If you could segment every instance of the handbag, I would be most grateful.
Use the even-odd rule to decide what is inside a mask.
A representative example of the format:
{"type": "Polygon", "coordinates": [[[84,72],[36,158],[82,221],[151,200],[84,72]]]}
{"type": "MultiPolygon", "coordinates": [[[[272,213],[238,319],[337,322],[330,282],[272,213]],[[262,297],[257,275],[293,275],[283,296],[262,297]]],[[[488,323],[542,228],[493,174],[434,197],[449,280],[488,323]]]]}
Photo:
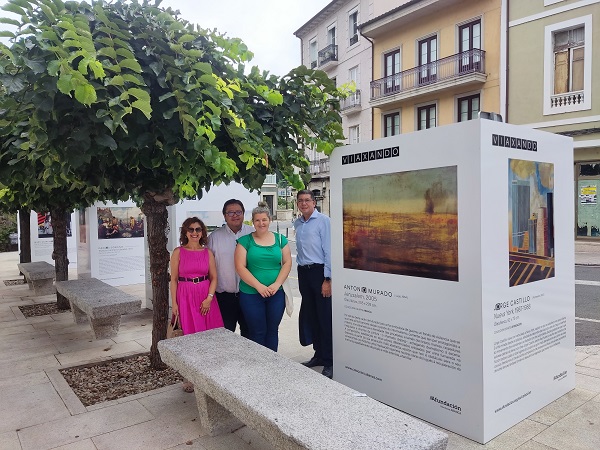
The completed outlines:
{"type": "MultiPolygon", "coordinates": [[[[287,315],[291,317],[293,313],[294,306],[293,302],[293,298],[291,286],[289,283],[289,275],[282,285],[283,290],[285,295],[285,301],[286,311],[287,315]]],[[[279,243],[280,249],[282,243],[281,234],[279,234],[279,243]]],[[[282,255],[280,264],[283,265],[283,255],[282,255]]]]}
{"type": "Polygon", "coordinates": [[[179,315],[177,314],[178,315],[173,315],[171,320],[169,323],[167,330],[167,339],[181,336],[183,335],[183,331],[180,324],[179,315]]]}

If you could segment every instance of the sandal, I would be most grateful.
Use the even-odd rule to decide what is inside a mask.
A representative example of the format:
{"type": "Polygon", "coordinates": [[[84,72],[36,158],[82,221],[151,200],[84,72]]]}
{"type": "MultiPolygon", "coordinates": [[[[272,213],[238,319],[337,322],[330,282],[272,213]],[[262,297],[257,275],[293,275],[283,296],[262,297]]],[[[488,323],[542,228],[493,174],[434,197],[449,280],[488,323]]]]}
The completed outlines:
{"type": "Polygon", "coordinates": [[[188,382],[184,382],[182,388],[184,392],[189,393],[193,393],[194,391],[194,387],[192,383],[188,382]]]}

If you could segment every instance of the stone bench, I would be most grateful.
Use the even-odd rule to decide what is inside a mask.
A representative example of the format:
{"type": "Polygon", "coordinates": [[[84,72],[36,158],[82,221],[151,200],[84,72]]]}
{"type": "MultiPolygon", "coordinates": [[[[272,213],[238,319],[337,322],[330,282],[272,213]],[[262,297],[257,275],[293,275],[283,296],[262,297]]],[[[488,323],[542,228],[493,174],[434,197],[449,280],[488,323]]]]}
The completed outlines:
{"type": "Polygon", "coordinates": [[[95,339],[109,338],[117,335],[120,325],[122,314],[128,314],[140,312],[141,306],[141,300],[95,278],[83,279],[56,282],[56,291],[69,300],[75,322],[79,324],[85,323],[89,320],[95,339]]]}
{"type": "Polygon", "coordinates": [[[55,289],[53,284],[55,276],[55,269],[53,265],[43,261],[38,262],[22,263],[18,263],[18,267],[21,273],[24,275],[30,289],[33,290],[36,296],[55,294],[55,289]]]}
{"type": "Polygon", "coordinates": [[[448,439],[446,434],[400,411],[396,410],[326,377],[319,373],[223,328],[160,341],[158,347],[162,360],[194,384],[199,416],[202,425],[211,436],[231,432],[246,424],[255,430],[277,449],[325,449],[329,450],[388,449],[414,450],[419,449],[444,450],[448,439]]]}

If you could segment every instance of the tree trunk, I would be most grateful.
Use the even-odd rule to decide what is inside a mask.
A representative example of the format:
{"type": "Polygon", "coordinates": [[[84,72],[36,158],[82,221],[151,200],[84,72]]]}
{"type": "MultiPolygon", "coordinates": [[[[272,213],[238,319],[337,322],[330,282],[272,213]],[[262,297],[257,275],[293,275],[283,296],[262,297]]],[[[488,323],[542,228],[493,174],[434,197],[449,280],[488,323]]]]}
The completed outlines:
{"type": "Polygon", "coordinates": [[[149,248],[151,278],[153,301],[153,319],[152,342],[150,353],[151,369],[160,370],[167,366],[161,360],[157,346],[159,341],[165,339],[168,320],[169,300],[169,261],[170,257],[167,247],[168,213],[166,207],[174,202],[172,193],[162,198],[146,192],[141,210],[146,215],[147,225],[147,236],[149,248]]]}
{"type": "MultiPolygon", "coordinates": [[[[68,266],[69,264],[67,250],[67,222],[69,219],[68,213],[64,207],[55,207],[50,209],[51,220],[53,232],[53,248],[52,259],[54,260],[56,281],[63,281],[68,280],[68,266]]],[[[57,292],[57,309],[64,310],[70,309],[69,301],[63,296],[57,292]]]]}
{"type": "Polygon", "coordinates": [[[19,263],[27,263],[31,262],[31,245],[30,222],[30,213],[29,209],[20,209],[18,214],[19,218],[19,225],[20,233],[19,238],[20,242],[20,246],[19,263]]]}

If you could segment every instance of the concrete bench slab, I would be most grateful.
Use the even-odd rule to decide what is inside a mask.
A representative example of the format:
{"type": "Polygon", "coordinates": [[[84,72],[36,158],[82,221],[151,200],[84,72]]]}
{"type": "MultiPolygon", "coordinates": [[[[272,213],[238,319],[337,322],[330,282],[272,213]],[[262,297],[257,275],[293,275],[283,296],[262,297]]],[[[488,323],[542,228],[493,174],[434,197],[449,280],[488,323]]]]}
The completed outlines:
{"type": "Polygon", "coordinates": [[[110,338],[117,334],[120,326],[121,315],[140,312],[141,306],[141,300],[95,278],[56,282],[56,290],[63,296],[68,299],[75,322],[79,324],[89,321],[93,332],[96,339],[110,338]]]}
{"type": "Polygon", "coordinates": [[[55,276],[55,269],[53,265],[43,261],[37,261],[39,262],[21,263],[17,264],[20,272],[24,275],[30,290],[33,290],[36,296],[47,295],[55,293],[55,289],[53,284],[55,276]]]}
{"type": "Polygon", "coordinates": [[[442,450],[446,448],[448,438],[446,434],[404,413],[363,395],[300,364],[227,330],[221,328],[158,342],[161,359],[193,383],[202,426],[213,436],[235,430],[246,424],[279,449],[325,449],[330,450],[367,449],[442,450]]]}

